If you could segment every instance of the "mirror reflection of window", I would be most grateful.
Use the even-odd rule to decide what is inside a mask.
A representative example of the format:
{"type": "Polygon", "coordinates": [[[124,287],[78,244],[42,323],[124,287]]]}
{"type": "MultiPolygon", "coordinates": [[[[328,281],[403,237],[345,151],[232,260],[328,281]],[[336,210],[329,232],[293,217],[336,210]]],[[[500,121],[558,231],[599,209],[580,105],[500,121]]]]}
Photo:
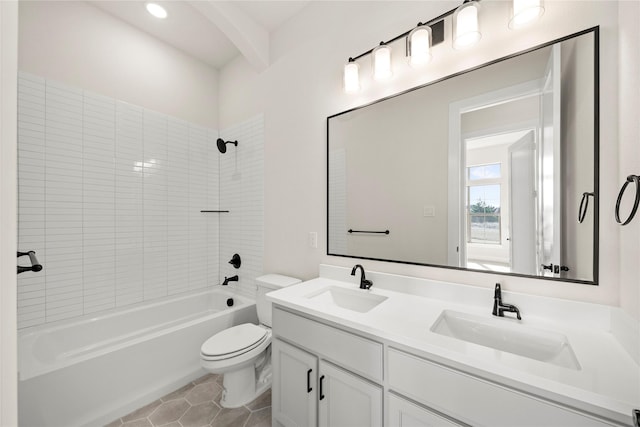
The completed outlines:
{"type": "Polygon", "coordinates": [[[467,212],[468,217],[467,222],[468,227],[467,234],[467,242],[472,243],[501,244],[501,205],[500,201],[501,185],[492,183],[501,178],[500,171],[500,163],[496,164],[476,166],[468,167],[467,202],[468,209],[467,212]]]}

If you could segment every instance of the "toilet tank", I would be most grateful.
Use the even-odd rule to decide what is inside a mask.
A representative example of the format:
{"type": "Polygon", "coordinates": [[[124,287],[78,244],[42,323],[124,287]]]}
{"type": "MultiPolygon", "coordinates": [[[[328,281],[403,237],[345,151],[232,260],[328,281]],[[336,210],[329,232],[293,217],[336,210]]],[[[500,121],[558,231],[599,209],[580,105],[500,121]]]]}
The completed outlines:
{"type": "Polygon", "coordinates": [[[260,324],[271,327],[272,311],[272,305],[270,301],[267,301],[265,295],[272,291],[302,282],[301,280],[294,278],[277,274],[268,274],[256,278],[257,289],[256,300],[257,313],[260,324]]]}

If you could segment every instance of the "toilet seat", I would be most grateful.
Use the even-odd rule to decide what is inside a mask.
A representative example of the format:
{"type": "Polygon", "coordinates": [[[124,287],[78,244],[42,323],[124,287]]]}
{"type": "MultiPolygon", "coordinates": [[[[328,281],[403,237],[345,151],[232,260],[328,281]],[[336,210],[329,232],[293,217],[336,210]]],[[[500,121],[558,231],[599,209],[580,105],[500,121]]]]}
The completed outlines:
{"type": "Polygon", "coordinates": [[[210,338],[201,346],[201,359],[208,361],[216,361],[230,359],[249,352],[262,344],[269,339],[271,335],[269,330],[254,324],[246,323],[221,331],[210,338]]]}

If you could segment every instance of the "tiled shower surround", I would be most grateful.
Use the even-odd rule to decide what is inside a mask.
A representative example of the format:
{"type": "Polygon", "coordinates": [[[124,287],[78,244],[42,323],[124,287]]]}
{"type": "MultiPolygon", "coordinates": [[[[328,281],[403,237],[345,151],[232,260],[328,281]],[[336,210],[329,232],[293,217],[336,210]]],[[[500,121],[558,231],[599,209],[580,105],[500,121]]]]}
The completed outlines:
{"type": "MultiPolygon", "coordinates": [[[[215,148],[218,132],[137,106],[20,72],[18,101],[19,213],[19,251],[34,250],[45,269],[38,273],[27,272],[18,276],[18,323],[21,328],[79,316],[167,296],[220,283],[221,268],[236,251],[243,256],[243,268],[238,272],[246,284],[262,272],[262,116],[228,130],[241,139],[240,146],[248,150],[246,160],[231,145],[224,156],[215,148]],[[226,243],[220,240],[221,215],[240,227],[225,231],[226,243]],[[220,192],[221,167],[231,175],[222,179],[230,186],[220,192]],[[229,214],[205,214],[199,210],[229,209],[229,214]],[[245,194],[250,197],[249,209],[243,211],[245,194]],[[242,227],[253,230],[250,236],[245,236],[242,227]],[[231,185],[237,180],[240,185],[231,192],[231,185]]],[[[253,288],[245,284],[242,293],[252,295],[253,288]]]]}

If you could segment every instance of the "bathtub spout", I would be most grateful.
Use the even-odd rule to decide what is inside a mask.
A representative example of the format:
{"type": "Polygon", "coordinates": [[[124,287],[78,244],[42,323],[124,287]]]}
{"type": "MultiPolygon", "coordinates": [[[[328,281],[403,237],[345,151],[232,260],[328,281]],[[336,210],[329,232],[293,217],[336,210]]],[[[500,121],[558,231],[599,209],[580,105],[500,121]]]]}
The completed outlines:
{"type": "Polygon", "coordinates": [[[229,277],[225,277],[225,279],[223,283],[222,282],[222,286],[225,286],[229,284],[229,282],[233,282],[233,281],[237,282],[239,280],[238,275],[234,275],[236,276],[229,277]]]}

